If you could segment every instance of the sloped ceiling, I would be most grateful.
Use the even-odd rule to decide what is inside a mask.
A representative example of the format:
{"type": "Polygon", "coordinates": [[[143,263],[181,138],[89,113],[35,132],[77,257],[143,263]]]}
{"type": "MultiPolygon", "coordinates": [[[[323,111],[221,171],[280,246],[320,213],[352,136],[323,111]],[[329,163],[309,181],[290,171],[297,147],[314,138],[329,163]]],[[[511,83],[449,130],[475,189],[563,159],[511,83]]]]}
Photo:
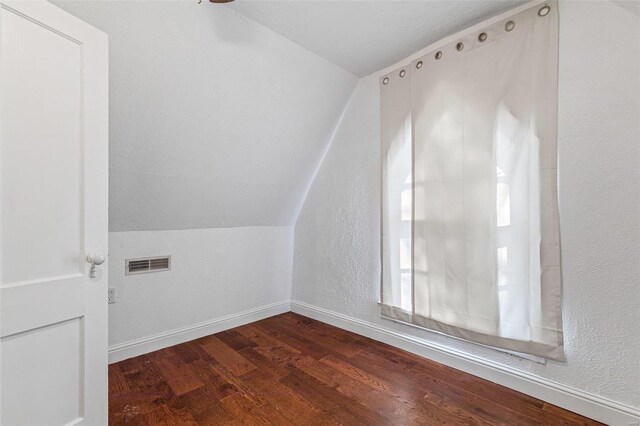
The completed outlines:
{"type": "Polygon", "coordinates": [[[430,0],[414,1],[392,0],[369,1],[299,0],[286,1],[276,0],[238,0],[226,6],[242,13],[358,76],[364,76],[394,63],[440,39],[524,2],[517,0],[430,0]]]}
{"type": "Polygon", "coordinates": [[[636,16],[640,17],[640,1],[636,0],[613,0],[614,4],[615,4],[630,12],[636,16]]]}
{"type": "Polygon", "coordinates": [[[55,4],[109,34],[110,43],[110,231],[124,231],[292,225],[357,78],[391,64],[447,35],[517,4],[512,0],[414,1],[238,1],[226,6],[194,1],[115,1],[51,0],[55,4]]]}
{"type": "Polygon", "coordinates": [[[355,76],[227,7],[194,1],[53,1],[57,5],[107,33],[110,41],[110,231],[126,231],[253,226],[292,225],[327,144],[356,81],[355,76]]]}

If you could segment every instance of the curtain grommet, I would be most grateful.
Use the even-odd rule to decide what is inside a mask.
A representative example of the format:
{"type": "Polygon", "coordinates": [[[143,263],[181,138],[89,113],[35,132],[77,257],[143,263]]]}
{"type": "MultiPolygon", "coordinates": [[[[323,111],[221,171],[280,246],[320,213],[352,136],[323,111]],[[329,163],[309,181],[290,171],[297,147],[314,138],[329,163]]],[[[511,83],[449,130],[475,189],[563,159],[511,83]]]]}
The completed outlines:
{"type": "Polygon", "coordinates": [[[508,32],[512,31],[515,27],[515,22],[511,20],[507,22],[506,22],[505,26],[505,30],[508,32]]]}
{"type": "Polygon", "coordinates": [[[420,61],[416,63],[416,67],[417,69],[421,69],[423,65],[423,61],[420,61]]]}
{"type": "Polygon", "coordinates": [[[389,83],[389,78],[387,77],[385,77],[382,82],[385,86],[386,85],[389,83]]]}
{"type": "Polygon", "coordinates": [[[539,9],[538,14],[541,17],[543,17],[547,15],[550,11],[550,6],[546,5],[539,9]]]}
{"type": "Polygon", "coordinates": [[[437,51],[434,56],[436,60],[440,60],[441,59],[443,54],[442,55],[442,51],[437,51]]]}
{"type": "Polygon", "coordinates": [[[485,32],[483,32],[478,35],[478,41],[481,42],[481,43],[486,41],[488,37],[487,33],[485,32]]]}
{"type": "Polygon", "coordinates": [[[399,74],[399,75],[401,78],[405,76],[406,75],[406,71],[404,69],[400,71],[399,74]]]}
{"type": "Polygon", "coordinates": [[[458,51],[462,51],[464,48],[464,44],[462,42],[458,42],[456,45],[456,50],[458,51]]]}

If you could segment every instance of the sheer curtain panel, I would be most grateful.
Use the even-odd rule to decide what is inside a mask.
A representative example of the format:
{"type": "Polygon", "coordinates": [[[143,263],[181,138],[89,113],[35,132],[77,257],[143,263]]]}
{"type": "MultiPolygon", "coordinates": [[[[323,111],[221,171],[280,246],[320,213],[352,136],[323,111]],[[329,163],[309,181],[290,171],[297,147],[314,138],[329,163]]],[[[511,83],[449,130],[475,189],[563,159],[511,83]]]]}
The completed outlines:
{"type": "Polygon", "coordinates": [[[556,179],[558,18],[556,2],[545,2],[495,21],[480,30],[466,31],[456,35],[453,42],[445,44],[381,78],[382,210],[382,270],[381,315],[489,346],[560,360],[564,358],[561,313],[560,249],[556,179]]]}

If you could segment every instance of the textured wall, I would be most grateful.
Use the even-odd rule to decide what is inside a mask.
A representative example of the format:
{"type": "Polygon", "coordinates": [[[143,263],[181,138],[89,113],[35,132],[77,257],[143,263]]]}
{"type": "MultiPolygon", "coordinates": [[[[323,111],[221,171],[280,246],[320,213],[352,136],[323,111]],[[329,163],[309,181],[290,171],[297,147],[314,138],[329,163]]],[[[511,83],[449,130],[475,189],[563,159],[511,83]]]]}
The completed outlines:
{"type": "Polygon", "coordinates": [[[109,344],[113,345],[214,319],[270,304],[289,300],[291,289],[291,268],[293,245],[293,227],[245,227],[239,228],[163,231],[110,232],[109,287],[115,287],[117,303],[109,305],[109,344]],[[125,276],[125,259],[155,255],[172,255],[171,271],[125,276]]]}
{"type": "Polygon", "coordinates": [[[110,46],[110,231],[160,231],[154,232],[111,232],[110,237],[110,287],[116,287],[117,303],[109,306],[109,345],[146,337],[288,299],[291,291],[292,229],[276,225],[292,225],[340,114],[356,81],[354,76],[275,33],[224,6],[190,1],[57,1],[53,3],[109,34],[110,46]],[[124,276],[124,258],[172,254],[172,271],[132,276],[124,276]]]}
{"type": "Polygon", "coordinates": [[[293,224],[317,164],[356,80],[354,76],[266,28],[224,6],[190,1],[54,1],[57,5],[107,33],[110,41],[110,231],[181,229],[293,224]]]}
{"type": "Polygon", "coordinates": [[[559,148],[560,203],[564,289],[563,311],[567,362],[561,363],[550,361],[543,365],[493,350],[381,319],[378,314],[379,276],[379,105],[377,76],[373,75],[360,80],[351,98],[341,124],[310,191],[296,225],[293,283],[293,299],[359,318],[392,330],[398,330],[630,405],[640,408],[640,286],[640,222],[640,56],[639,17],[611,2],[561,2],[560,23],[559,148]]]}

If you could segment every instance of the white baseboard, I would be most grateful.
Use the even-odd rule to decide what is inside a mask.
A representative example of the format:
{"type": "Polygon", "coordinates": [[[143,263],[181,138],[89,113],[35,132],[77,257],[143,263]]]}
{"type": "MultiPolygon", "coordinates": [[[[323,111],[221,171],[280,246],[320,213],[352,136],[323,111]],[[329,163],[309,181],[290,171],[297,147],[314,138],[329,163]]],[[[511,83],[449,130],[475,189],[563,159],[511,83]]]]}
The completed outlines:
{"type": "Polygon", "coordinates": [[[402,349],[499,384],[569,410],[610,425],[640,425],[640,409],[623,404],[556,382],[444,346],[417,338],[410,335],[390,330],[375,324],[298,301],[291,301],[291,311],[402,349]]]}
{"type": "Polygon", "coordinates": [[[290,300],[271,304],[234,314],[199,323],[185,327],[154,335],[114,345],[109,347],[109,363],[113,363],[175,345],[263,319],[290,311],[290,300]]]}

